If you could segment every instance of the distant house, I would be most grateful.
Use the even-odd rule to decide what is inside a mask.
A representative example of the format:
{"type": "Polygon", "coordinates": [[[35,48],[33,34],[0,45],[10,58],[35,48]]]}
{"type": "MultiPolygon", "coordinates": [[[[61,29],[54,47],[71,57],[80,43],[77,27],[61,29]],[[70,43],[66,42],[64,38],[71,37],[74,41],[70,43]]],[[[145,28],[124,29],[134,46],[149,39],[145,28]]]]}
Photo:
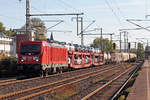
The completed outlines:
{"type": "Polygon", "coordinates": [[[10,38],[6,36],[5,35],[3,32],[0,32],[0,55],[5,54],[9,54],[7,55],[12,54],[16,53],[15,52],[15,47],[13,42],[13,38],[10,38]]]}
{"type": "MultiPolygon", "coordinates": [[[[8,37],[2,32],[0,32],[0,55],[7,54],[5,55],[10,55],[11,54],[15,56],[16,56],[19,46],[19,45],[21,41],[25,41],[28,40],[27,37],[26,33],[25,35],[26,31],[27,30],[19,29],[15,29],[13,30],[15,33],[13,37],[8,37]]],[[[34,36],[34,32],[32,30],[31,34],[32,32],[31,37],[32,35],[32,41],[34,41],[33,34],[34,36]]]]}

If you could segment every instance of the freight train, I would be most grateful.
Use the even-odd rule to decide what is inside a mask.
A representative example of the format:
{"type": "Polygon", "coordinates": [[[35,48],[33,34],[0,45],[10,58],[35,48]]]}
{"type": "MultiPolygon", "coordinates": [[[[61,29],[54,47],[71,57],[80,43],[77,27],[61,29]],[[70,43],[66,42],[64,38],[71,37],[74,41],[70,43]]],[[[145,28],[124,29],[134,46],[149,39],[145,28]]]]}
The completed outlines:
{"type": "Polygon", "coordinates": [[[135,59],[136,57],[136,55],[131,53],[130,54],[126,53],[110,53],[112,54],[106,53],[102,53],[97,49],[96,49],[89,47],[82,47],[76,44],[72,45],[72,44],[67,45],[63,43],[57,43],[59,44],[53,43],[49,43],[45,41],[23,41],[25,42],[21,42],[18,49],[18,70],[22,72],[23,73],[35,73],[46,76],[49,74],[57,72],[61,72],[66,69],[75,69],[84,68],[92,66],[97,66],[102,65],[106,63],[115,62],[119,62],[126,61],[130,59],[135,59]]]}

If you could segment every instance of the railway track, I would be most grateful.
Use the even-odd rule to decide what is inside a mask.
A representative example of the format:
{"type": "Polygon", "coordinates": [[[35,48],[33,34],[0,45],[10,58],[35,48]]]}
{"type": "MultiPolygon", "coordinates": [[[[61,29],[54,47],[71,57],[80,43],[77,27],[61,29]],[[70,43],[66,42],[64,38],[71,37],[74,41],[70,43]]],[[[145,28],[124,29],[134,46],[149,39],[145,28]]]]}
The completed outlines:
{"type": "MultiPolygon", "coordinates": [[[[86,95],[83,93],[86,93],[90,91],[91,91],[91,87],[93,85],[89,84],[92,82],[89,80],[94,80],[92,79],[96,77],[99,75],[94,75],[93,77],[77,81],[73,82],[74,83],[69,83],[65,85],[62,86],[64,87],[55,87],[55,89],[50,89],[52,88],[45,90],[41,91],[34,94],[23,97],[17,100],[31,99],[34,100],[39,98],[39,97],[52,100],[58,100],[62,99],[69,100],[80,100],[86,95]],[[75,87],[79,90],[74,89],[74,93],[72,93],[73,95],[68,95],[68,97],[64,97],[67,93],[73,92],[72,91],[74,87],[75,89],[75,87]],[[72,88],[67,92],[66,92],[67,91],[65,90],[69,88],[72,88]],[[66,93],[66,94],[64,94],[65,91],[66,93]],[[59,97],[57,96],[62,95],[59,97]],[[89,87],[90,89],[88,89],[89,87]]],[[[105,78],[100,80],[104,80],[100,82],[101,87],[102,86],[108,82],[112,79],[112,80],[114,81],[116,80],[113,80],[115,78],[117,79],[121,77],[121,75],[119,76],[117,75],[121,74],[123,75],[124,73],[129,72],[134,68],[136,67],[134,65],[133,67],[129,66],[132,68],[128,68],[126,72],[124,69],[120,70],[117,69],[106,72],[101,74],[100,77],[105,76],[107,77],[105,78]],[[114,71],[114,73],[109,75],[108,76],[108,72],[111,72],[114,71]],[[115,77],[117,76],[118,78],[115,77]]],[[[87,100],[99,100],[99,98],[95,99],[97,98],[91,99],[90,98],[87,100]]],[[[99,83],[96,82],[97,84],[95,89],[99,87],[99,83]]],[[[104,100],[108,100],[106,99],[101,99],[104,100]]],[[[95,87],[95,84],[94,85],[95,87]]]]}
{"type": "MultiPolygon", "coordinates": [[[[96,89],[92,92],[82,98],[81,100],[94,100],[92,99],[97,100],[99,99],[96,99],[98,96],[99,95],[101,95],[101,96],[98,97],[102,97],[100,98],[103,100],[107,100],[110,98],[103,97],[102,95],[98,93],[100,92],[104,89],[106,88],[111,89],[107,87],[110,86],[113,82],[117,80],[122,76],[128,72],[132,70],[130,69],[134,69],[133,68],[129,68],[129,69],[123,72],[124,73],[119,73],[119,75],[115,75],[117,76],[107,82],[96,89]]],[[[110,90],[109,89],[109,91],[110,91],[110,90]]],[[[105,92],[106,92],[106,91],[105,90],[105,92]]],[[[103,95],[104,95],[104,94],[103,93],[103,95]]],[[[108,95],[108,94],[107,93],[107,95],[108,95]]],[[[110,97],[110,94],[109,95],[110,97]]]]}
{"type": "MultiPolygon", "coordinates": [[[[41,77],[34,77],[36,78],[32,78],[21,80],[13,79],[3,80],[5,81],[0,81],[0,86],[6,86],[4,85],[14,84],[18,83],[18,84],[30,81],[40,80],[39,79],[41,80],[41,77]]],[[[92,67],[88,69],[84,69],[72,71],[71,72],[69,71],[70,72],[66,72],[59,74],[61,73],[57,74],[50,75],[46,77],[44,78],[51,78],[49,77],[64,75],[62,74],[74,73],[78,72],[83,71],[83,72],[89,70],[89,69],[94,70],[92,69],[96,70],[100,68],[98,67],[92,67]]],[[[101,68],[110,66],[108,65],[103,65],[105,66],[101,66],[101,68]]]]}
{"type": "MultiPolygon", "coordinates": [[[[46,84],[35,86],[31,88],[28,88],[13,92],[4,94],[5,95],[0,96],[0,99],[16,99],[26,95],[28,95],[32,93],[33,94],[34,92],[37,93],[41,91],[42,90],[46,90],[51,87],[51,89],[55,90],[55,89],[68,85],[66,84],[72,84],[74,82],[79,82],[81,80],[86,79],[93,76],[104,73],[105,72],[106,72],[115,68],[117,68],[117,65],[111,68],[110,67],[102,69],[96,68],[95,72],[94,70],[90,70],[90,71],[88,74],[87,72],[83,74],[84,73],[74,76],[76,77],[73,77],[69,75],[69,77],[65,78],[62,80],[58,80],[53,82],[49,82],[46,84]],[[68,81],[72,81],[70,82],[68,83],[68,81]]],[[[47,78],[44,78],[46,79],[42,79],[46,81],[47,78]]],[[[30,85],[33,81],[32,82],[30,81],[31,83],[27,85],[30,85]]],[[[76,71],[79,72],[81,71],[76,71]]],[[[24,81],[23,79],[22,81],[24,81]]],[[[34,82],[35,84],[35,81],[34,82]]]]}
{"type": "Polygon", "coordinates": [[[135,70],[135,66],[132,67],[121,73],[119,73],[110,79],[108,80],[110,81],[104,82],[104,83],[100,85],[100,83],[95,85],[96,86],[92,87],[92,92],[88,93],[88,94],[81,98],[81,100],[100,100],[97,98],[101,98],[101,100],[111,100],[109,99],[114,100],[112,99],[111,99],[113,94],[118,90],[116,89],[119,89],[122,84],[130,77],[131,74],[132,76],[131,72],[133,72],[133,68],[135,71],[137,68],[137,66],[135,70]]]}
{"type": "MultiPolygon", "coordinates": [[[[25,80],[21,79],[23,80],[12,79],[4,80],[0,81],[0,86],[6,86],[4,85],[14,84],[18,83],[18,84],[30,81],[40,80],[39,79],[41,80],[41,77],[34,77],[36,78],[23,79],[25,80]]],[[[97,67],[93,67],[79,70],[72,71],[66,72],[59,74],[61,73],[57,74],[50,75],[44,78],[49,78],[55,76],[57,76],[65,74],[72,73],[80,72],[83,71],[81,72],[87,71],[91,69],[92,72],[93,68],[95,70],[99,69],[99,66],[97,67]]],[[[104,65],[100,67],[100,68],[104,68],[110,66],[112,66],[112,64],[108,65],[104,65]]]]}
{"type": "Polygon", "coordinates": [[[137,67],[130,75],[127,79],[126,81],[125,79],[125,81],[113,95],[110,99],[110,100],[114,100],[118,99],[119,95],[120,92],[121,94],[121,92],[125,87],[131,79],[133,77],[135,77],[133,76],[137,73],[135,72],[138,72],[143,64],[144,63],[139,63],[139,65],[137,67]]]}

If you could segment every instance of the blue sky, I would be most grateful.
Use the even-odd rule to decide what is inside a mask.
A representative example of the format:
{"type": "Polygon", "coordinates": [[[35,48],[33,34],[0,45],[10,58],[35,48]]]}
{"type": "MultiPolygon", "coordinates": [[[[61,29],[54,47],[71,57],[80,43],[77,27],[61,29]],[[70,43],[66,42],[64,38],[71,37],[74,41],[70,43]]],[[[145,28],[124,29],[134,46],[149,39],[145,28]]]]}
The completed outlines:
{"type": "MultiPolygon", "coordinates": [[[[79,13],[83,12],[84,14],[83,16],[85,21],[84,26],[85,27],[89,24],[90,24],[92,20],[96,20],[96,24],[95,22],[88,30],[90,30],[94,28],[103,28],[103,32],[107,33],[108,32],[114,33],[117,35],[119,34],[119,29],[130,28],[136,28],[135,26],[127,22],[126,19],[144,19],[146,14],[150,14],[150,1],[148,0],[30,0],[31,13],[79,13]]],[[[19,28],[24,25],[25,21],[25,0],[22,0],[20,3],[19,0],[0,0],[0,10],[1,8],[0,15],[0,21],[2,21],[7,29],[12,28],[14,29],[19,28]]],[[[64,30],[73,31],[70,33],[62,33],[54,32],[54,37],[56,40],[69,42],[80,43],[80,37],[76,35],[76,25],[75,20],[71,22],[71,18],[75,16],[66,16],[64,17],[60,16],[56,16],[58,17],[38,17],[44,20],[64,20],[64,22],[52,29],[50,30],[64,30]]],[[[150,33],[144,30],[139,30],[141,31],[128,31],[129,33],[129,41],[136,41],[136,38],[141,37],[150,37],[150,33]]],[[[90,44],[93,40],[95,36],[85,36],[85,44],[90,44]]],[[[141,25],[146,26],[150,23],[148,22],[136,22],[141,25]]],[[[46,26],[49,27],[55,24],[56,23],[45,22],[46,26]]],[[[117,36],[114,36],[113,39],[118,39],[117,36]]],[[[109,38],[109,36],[105,36],[103,37],[109,38]]],[[[50,32],[47,35],[49,38],[50,32]]]]}

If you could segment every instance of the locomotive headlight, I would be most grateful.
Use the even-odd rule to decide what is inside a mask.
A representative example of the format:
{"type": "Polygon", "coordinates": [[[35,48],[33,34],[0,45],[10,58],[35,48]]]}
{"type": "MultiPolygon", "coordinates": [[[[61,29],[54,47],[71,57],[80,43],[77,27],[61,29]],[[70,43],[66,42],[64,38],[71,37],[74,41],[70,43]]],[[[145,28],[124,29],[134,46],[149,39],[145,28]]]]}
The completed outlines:
{"type": "Polygon", "coordinates": [[[23,55],[20,59],[22,62],[26,60],[26,57],[24,56],[23,55]]]}
{"type": "Polygon", "coordinates": [[[36,56],[32,58],[34,59],[32,60],[39,61],[40,59],[40,58],[36,56]]]}

